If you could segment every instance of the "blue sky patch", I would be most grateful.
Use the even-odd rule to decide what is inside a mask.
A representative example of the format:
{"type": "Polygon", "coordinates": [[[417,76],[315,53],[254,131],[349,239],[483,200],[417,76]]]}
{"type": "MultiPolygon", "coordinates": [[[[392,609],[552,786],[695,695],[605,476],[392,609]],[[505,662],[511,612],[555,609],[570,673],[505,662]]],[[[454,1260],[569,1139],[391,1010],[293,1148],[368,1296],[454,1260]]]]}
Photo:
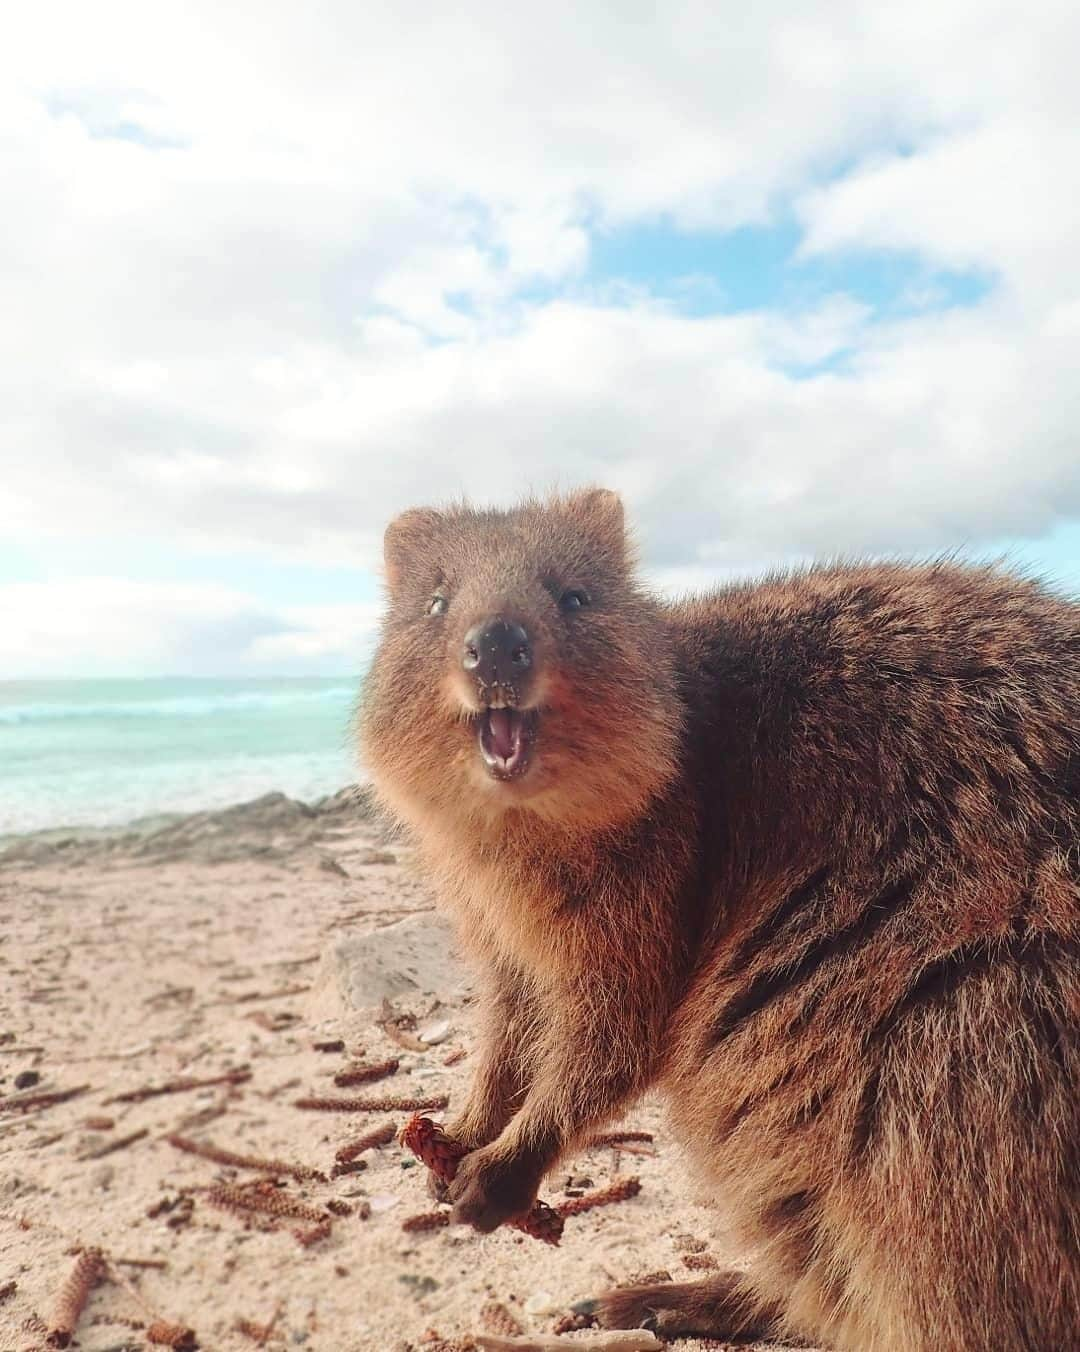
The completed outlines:
{"type": "Polygon", "coordinates": [[[799,259],[800,228],[791,220],[770,226],[749,226],[726,232],[682,232],[663,222],[593,232],[587,282],[596,285],[627,284],[667,301],[681,313],[696,316],[757,310],[802,310],[820,302],[825,296],[841,292],[869,306],[877,317],[885,318],[927,309],[939,310],[977,304],[992,288],[992,278],[973,272],[933,270],[914,254],[875,252],[799,259]]]}

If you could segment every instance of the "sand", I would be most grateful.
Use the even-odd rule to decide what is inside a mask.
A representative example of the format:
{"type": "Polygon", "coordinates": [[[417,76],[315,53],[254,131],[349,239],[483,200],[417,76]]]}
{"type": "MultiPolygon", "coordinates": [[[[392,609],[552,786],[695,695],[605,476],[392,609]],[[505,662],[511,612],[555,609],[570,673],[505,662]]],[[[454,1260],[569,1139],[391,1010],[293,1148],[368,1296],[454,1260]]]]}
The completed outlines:
{"type": "MultiPolygon", "coordinates": [[[[259,1345],[238,1323],[270,1324],[265,1346],[336,1352],[435,1352],[434,1336],[458,1340],[492,1327],[485,1306],[498,1301],[526,1332],[548,1332],[574,1305],[637,1274],[666,1270],[677,1280],[693,1277],[686,1263],[739,1261],[724,1246],[721,1215],[697,1203],[658,1104],[639,1104],[623,1125],[655,1133],[653,1145],[585,1150],[551,1174],[541,1194],[552,1203],[637,1175],[640,1195],[569,1219],[559,1249],[506,1229],[484,1238],[457,1226],[410,1234],[401,1222],[433,1208],[423,1170],[395,1141],[365,1153],[366,1169],[324,1181],[283,1177],[273,1195],[301,1201],[321,1216],[331,1201],[351,1209],[306,1247],[292,1233],[316,1228],[314,1220],[238,1214],[212,1205],[210,1187],[267,1177],[178,1150],[165,1139],[172,1132],[240,1154],[289,1162],[331,1174],[336,1149],[373,1127],[406,1120],[406,1110],[344,1113],[302,1110],[294,1101],[304,1096],[461,1096],[470,1071],[474,1018],[467,971],[447,955],[450,941],[403,848],[386,839],[356,795],[345,793],[311,808],[275,795],[227,812],[153,819],[121,832],[48,833],[0,844],[0,1352],[44,1348],[44,1332],[78,1245],[104,1249],[111,1278],[94,1288],[72,1344],[90,1352],[148,1348],[145,1327],[158,1317],[193,1328],[203,1349],[242,1349],[259,1345]],[[397,1058],[397,1073],[371,1084],[337,1089],[332,1078],[348,1064],[397,1058]],[[231,1075],[233,1080],[117,1102],[118,1095],[231,1075]],[[64,1102],[23,1106],[29,1095],[78,1089],[64,1102]],[[315,1051],[315,1044],[336,1041],[343,1051],[315,1051]],[[402,1024],[380,1024],[389,1009],[402,1024]]],[[[589,1346],[590,1333],[566,1334],[566,1347],[589,1346]]]]}

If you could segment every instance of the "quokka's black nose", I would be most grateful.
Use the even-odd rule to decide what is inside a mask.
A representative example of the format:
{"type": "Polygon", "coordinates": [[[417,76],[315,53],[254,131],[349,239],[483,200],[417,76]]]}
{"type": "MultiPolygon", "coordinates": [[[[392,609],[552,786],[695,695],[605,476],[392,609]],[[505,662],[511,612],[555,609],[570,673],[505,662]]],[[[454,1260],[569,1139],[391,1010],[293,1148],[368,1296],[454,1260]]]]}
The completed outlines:
{"type": "Polygon", "coordinates": [[[507,621],[499,617],[491,617],[473,626],[466,634],[463,642],[462,663],[463,669],[484,686],[499,685],[512,687],[521,682],[532,666],[533,652],[527,631],[519,624],[507,621]]]}

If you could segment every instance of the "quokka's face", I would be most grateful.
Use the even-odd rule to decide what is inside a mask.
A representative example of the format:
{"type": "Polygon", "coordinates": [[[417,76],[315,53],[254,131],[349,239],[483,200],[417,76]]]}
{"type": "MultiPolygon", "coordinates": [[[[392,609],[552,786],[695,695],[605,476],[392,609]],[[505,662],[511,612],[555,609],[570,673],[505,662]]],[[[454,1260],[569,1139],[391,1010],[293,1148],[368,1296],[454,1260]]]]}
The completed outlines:
{"type": "Polygon", "coordinates": [[[489,814],[520,806],[554,817],[582,809],[611,780],[611,760],[642,718],[655,717],[649,647],[641,632],[642,598],[637,597],[626,547],[621,507],[614,494],[598,491],[505,512],[411,510],[390,524],[385,543],[388,602],[381,638],[366,689],[362,727],[366,760],[383,788],[422,803],[443,802],[489,814]]]}

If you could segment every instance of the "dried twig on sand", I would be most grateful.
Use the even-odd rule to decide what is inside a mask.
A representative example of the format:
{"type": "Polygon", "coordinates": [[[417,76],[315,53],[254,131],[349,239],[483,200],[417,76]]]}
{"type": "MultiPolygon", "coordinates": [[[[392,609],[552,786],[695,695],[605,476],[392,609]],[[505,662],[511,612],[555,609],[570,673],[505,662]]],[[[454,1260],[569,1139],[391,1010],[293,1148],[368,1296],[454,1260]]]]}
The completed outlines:
{"type": "Polygon", "coordinates": [[[77,1158],[81,1161],[95,1160],[130,1146],[148,1135],[148,1128],[141,1128],[125,1136],[108,1141],[97,1147],[84,1153],[77,1158]]]}
{"type": "MultiPolygon", "coordinates": [[[[312,1044],[312,1049],[317,1052],[324,1053],[339,1053],[344,1051],[345,1047],[345,1043],[343,1039],[331,1039],[316,1042],[312,1044]]],[[[362,1054],[359,1050],[356,1054],[362,1054]]]]}
{"type": "Polygon", "coordinates": [[[170,1347],[177,1352],[193,1352],[197,1347],[196,1335],[191,1328],[174,1324],[161,1320],[156,1320],[147,1327],[146,1332],[147,1340],[152,1344],[170,1347]]]}
{"type": "MultiPolygon", "coordinates": [[[[403,1127],[399,1136],[401,1143],[425,1163],[440,1181],[447,1183],[453,1179],[459,1162],[468,1152],[458,1143],[452,1140],[438,1124],[417,1113],[403,1127]]],[[[552,1245],[558,1245],[563,1229],[563,1217],[546,1204],[537,1200],[527,1214],[508,1220],[508,1225],[552,1245]]]]}
{"type": "Polygon", "coordinates": [[[268,1322],[262,1324],[243,1318],[238,1318],[234,1327],[239,1333],[260,1345],[264,1345],[274,1331],[284,1307],[279,1303],[276,1308],[274,1314],[268,1322]]]}
{"type": "Polygon", "coordinates": [[[484,1305],[480,1312],[480,1321],[486,1333],[507,1337],[521,1335],[524,1331],[522,1326],[504,1304],[496,1301],[491,1301],[484,1305]]]}
{"type": "Polygon", "coordinates": [[[417,1018],[410,1014],[396,1012],[388,1000],[384,999],[382,1005],[381,1016],[377,1023],[387,1037],[406,1050],[421,1052],[430,1050],[429,1046],[421,1041],[415,1034],[417,1018]]]}
{"type": "Polygon", "coordinates": [[[445,1108],[449,1101],[448,1095],[440,1094],[424,1097],[411,1097],[395,1096],[379,1098],[330,1098],[314,1096],[295,1100],[295,1106],[305,1110],[355,1112],[439,1110],[445,1108]]]}
{"type": "Polygon", "coordinates": [[[69,1346],[73,1334],[93,1288],[105,1275],[105,1261],[102,1252],[95,1248],[87,1248],[80,1253],[73,1268],[65,1280],[57,1296],[46,1342],[50,1348],[65,1348],[69,1346]]]}
{"type": "Polygon", "coordinates": [[[207,1189],[205,1196],[210,1205],[239,1214],[259,1212],[282,1218],[294,1218],[318,1224],[328,1220],[326,1213],[310,1206],[264,1182],[252,1185],[240,1186],[229,1184],[221,1184],[207,1189]]]}
{"type": "Polygon", "coordinates": [[[335,1155],[335,1164],[331,1174],[333,1178],[365,1166],[363,1161],[358,1161],[358,1157],[367,1150],[387,1144],[394,1138],[396,1129],[391,1121],[363,1135],[354,1141],[338,1149],[335,1155]]]}
{"type": "Polygon", "coordinates": [[[645,1131],[629,1130],[627,1131],[617,1131],[599,1134],[591,1138],[585,1143],[587,1147],[592,1148],[608,1146],[615,1146],[630,1142],[651,1143],[655,1140],[652,1133],[645,1131]]]}
{"type": "Polygon", "coordinates": [[[146,1086],[137,1090],[129,1091],[105,1100],[105,1104],[122,1103],[139,1103],[155,1097],[223,1084],[238,1085],[251,1079],[251,1070],[244,1068],[238,1068],[219,1076],[206,1078],[182,1077],[157,1086],[146,1086]]]}
{"type": "Polygon", "coordinates": [[[333,1080],[335,1085],[342,1088],[370,1082],[393,1075],[399,1070],[400,1061],[396,1058],[389,1058],[377,1063],[353,1065],[334,1075],[333,1080]]]}
{"type": "Polygon", "coordinates": [[[71,1089],[10,1096],[0,1100],[0,1111],[24,1111],[42,1109],[67,1101],[87,1091],[91,1086],[82,1085],[71,1089]]]}
{"type": "Polygon", "coordinates": [[[606,1188],[594,1191],[559,1204],[555,1209],[560,1217],[566,1218],[602,1206],[617,1203],[637,1195],[641,1189],[640,1180],[636,1177],[628,1177],[606,1188]]]}
{"type": "Polygon", "coordinates": [[[165,1138],[168,1144],[177,1149],[228,1167],[252,1169],[269,1174],[292,1177],[298,1181],[326,1181],[326,1175],[316,1169],[275,1159],[237,1153],[222,1149],[211,1144],[196,1141],[174,1133],[165,1138]]]}
{"type": "Polygon", "coordinates": [[[331,1233],[331,1223],[329,1219],[324,1219],[311,1227],[306,1229],[300,1228],[294,1229],[292,1233],[302,1247],[306,1248],[329,1237],[331,1233]]]}
{"type": "Polygon", "coordinates": [[[256,1000],[271,1000],[296,996],[308,992],[312,987],[308,984],[293,984],[270,991],[258,991],[248,992],[235,996],[225,997],[205,1002],[209,1006],[250,1003],[256,1000]]]}
{"type": "Polygon", "coordinates": [[[414,1215],[403,1220],[401,1226],[402,1230],[409,1232],[423,1232],[444,1227],[449,1224],[450,1212],[445,1211],[435,1211],[414,1215]]]}

